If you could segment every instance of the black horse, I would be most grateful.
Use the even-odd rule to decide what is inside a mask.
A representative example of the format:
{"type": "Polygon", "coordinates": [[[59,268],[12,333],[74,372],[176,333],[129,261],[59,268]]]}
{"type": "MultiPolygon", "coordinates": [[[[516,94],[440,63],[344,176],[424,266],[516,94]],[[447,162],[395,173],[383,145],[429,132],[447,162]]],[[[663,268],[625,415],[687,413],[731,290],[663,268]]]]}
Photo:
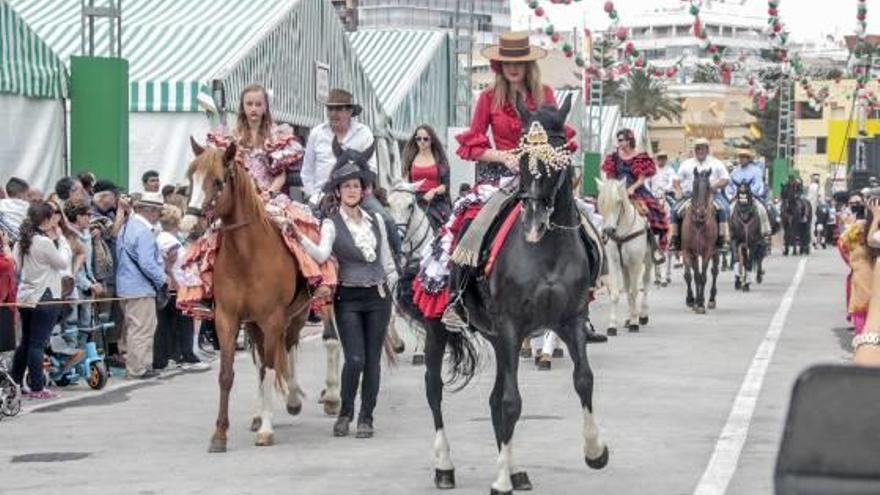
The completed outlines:
{"type": "MultiPolygon", "coordinates": [[[[600,438],[592,407],[593,377],[587,357],[585,324],[588,316],[588,293],[598,277],[597,254],[582,238],[580,220],[571,185],[573,171],[570,161],[563,152],[565,120],[571,106],[571,98],[567,98],[559,109],[547,105],[532,113],[518,100],[517,107],[523,126],[530,133],[521,150],[520,169],[521,175],[517,198],[522,204],[519,222],[513,224],[488,276],[480,269],[453,267],[451,278],[460,295],[458,312],[471,331],[484,337],[495,351],[496,379],[490,399],[491,414],[499,456],[498,473],[490,492],[494,494],[510,494],[514,490],[531,490],[531,483],[525,471],[517,468],[511,456],[513,435],[522,407],[517,378],[520,344],[526,338],[552,327],[566,344],[574,364],[574,384],[584,415],[585,461],[593,469],[603,468],[609,460],[609,450],[600,438]],[[540,140],[541,130],[546,136],[546,142],[540,140]]],[[[450,332],[438,322],[429,322],[425,348],[426,360],[426,391],[435,421],[435,483],[438,488],[454,488],[454,471],[445,434],[441,408],[443,385],[441,374],[444,350],[449,347],[453,377],[469,379],[476,369],[473,345],[459,333],[450,332]]]]}
{"type": "Polygon", "coordinates": [[[825,249],[830,245],[834,245],[834,233],[836,225],[836,215],[831,205],[824,201],[820,201],[815,210],[815,222],[813,236],[813,247],[825,249]]]}
{"type": "Polygon", "coordinates": [[[756,280],[759,284],[763,282],[763,271],[762,264],[765,253],[765,243],[761,233],[760,220],[751,190],[751,181],[746,181],[737,185],[737,192],[734,200],[736,204],[730,219],[731,239],[731,251],[733,255],[733,259],[737,264],[737,270],[735,274],[735,288],[747,293],[750,289],[750,275],[754,269],[756,273],[756,280]]]}
{"type": "Polygon", "coordinates": [[[795,180],[791,180],[783,186],[781,195],[782,201],[782,221],[784,233],[784,255],[795,254],[806,255],[810,254],[811,234],[811,228],[813,212],[810,204],[802,195],[802,185],[795,180]]]}

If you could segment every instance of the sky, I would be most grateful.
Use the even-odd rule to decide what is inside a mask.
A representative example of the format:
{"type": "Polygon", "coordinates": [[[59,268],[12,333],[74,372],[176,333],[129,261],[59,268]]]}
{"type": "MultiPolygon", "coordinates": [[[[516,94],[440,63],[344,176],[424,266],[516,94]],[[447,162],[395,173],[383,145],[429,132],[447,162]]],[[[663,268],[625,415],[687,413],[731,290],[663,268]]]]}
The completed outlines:
{"type": "MultiPolygon", "coordinates": [[[[787,24],[792,34],[792,39],[800,41],[815,38],[819,35],[838,33],[843,36],[853,34],[855,30],[857,0],[781,0],[779,9],[783,22],[787,24]]],[[[540,0],[540,4],[545,7],[550,20],[556,28],[569,30],[583,25],[585,18],[591,30],[603,29],[609,20],[603,9],[605,0],[581,0],[568,6],[553,6],[549,0],[540,0]]],[[[675,5],[683,0],[615,0],[615,5],[618,11],[622,25],[626,25],[626,18],[652,8],[661,3],[675,5]]],[[[530,14],[526,0],[509,0],[511,4],[511,15],[514,30],[527,28],[530,14]]],[[[868,12],[867,16],[869,33],[880,33],[880,3],[876,0],[868,0],[868,12]]],[[[767,0],[745,0],[751,11],[766,17],[767,0]]],[[[540,25],[533,20],[534,27],[540,25]]]]}

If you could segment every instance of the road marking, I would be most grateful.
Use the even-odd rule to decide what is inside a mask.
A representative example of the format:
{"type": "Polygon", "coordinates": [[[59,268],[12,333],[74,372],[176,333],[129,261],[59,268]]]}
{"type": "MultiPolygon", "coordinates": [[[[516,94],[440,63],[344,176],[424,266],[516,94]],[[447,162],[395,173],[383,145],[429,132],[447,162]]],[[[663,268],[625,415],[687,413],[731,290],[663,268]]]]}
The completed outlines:
{"type": "Polygon", "coordinates": [[[695,490],[694,495],[724,495],[736,469],[749,429],[767,370],[770,363],[796,293],[804,275],[807,258],[801,258],[792,281],[772,319],[766,334],[755,354],[734,402],[726,423],[716,444],[712,457],[695,490]]]}

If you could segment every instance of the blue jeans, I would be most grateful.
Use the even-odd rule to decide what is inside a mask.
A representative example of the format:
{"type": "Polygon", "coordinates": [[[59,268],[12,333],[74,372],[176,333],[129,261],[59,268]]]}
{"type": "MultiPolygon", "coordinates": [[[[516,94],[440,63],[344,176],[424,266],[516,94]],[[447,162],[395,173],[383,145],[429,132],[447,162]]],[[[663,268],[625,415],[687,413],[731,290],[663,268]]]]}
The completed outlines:
{"type": "MultiPolygon", "coordinates": [[[[14,354],[11,373],[13,380],[22,385],[26,368],[29,373],[29,385],[32,392],[39,392],[46,386],[44,378],[43,365],[44,352],[49,340],[53,327],[57,323],[60,313],[60,306],[52,305],[31,308],[19,307],[22,329],[22,339],[14,354]]],[[[52,300],[51,293],[47,289],[40,302],[52,300]]]]}

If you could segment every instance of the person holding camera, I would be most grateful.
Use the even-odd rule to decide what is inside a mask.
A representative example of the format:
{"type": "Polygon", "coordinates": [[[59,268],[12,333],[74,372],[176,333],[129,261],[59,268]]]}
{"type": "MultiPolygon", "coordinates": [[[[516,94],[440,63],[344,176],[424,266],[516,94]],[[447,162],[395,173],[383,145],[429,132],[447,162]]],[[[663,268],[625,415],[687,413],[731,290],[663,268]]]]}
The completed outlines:
{"type": "Polygon", "coordinates": [[[157,192],[145,192],[133,206],[133,211],[126,220],[116,240],[117,267],[116,288],[118,297],[124,298],[121,304],[125,322],[126,362],[126,376],[131,379],[144,379],[156,377],[158,373],[152,369],[154,338],[157,326],[157,299],[162,300],[167,292],[167,277],[163,260],[160,255],[155,235],[155,224],[159,220],[164,204],[161,194],[157,192]]]}
{"type": "Polygon", "coordinates": [[[30,399],[50,399],[57,396],[45,388],[46,384],[43,369],[43,354],[53,328],[58,320],[61,306],[51,302],[62,299],[62,275],[71,262],[72,252],[59,224],[63,213],[57,206],[49,202],[35,202],[28,208],[27,215],[21,226],[19,242],[14,247],[13,258],[20,271],[20,282],[18,288],[18,300],[22,331],[21,341],[14,355],[11,373],[13,380],[23,386],[25,371],[29,372],[30,399]]]}

